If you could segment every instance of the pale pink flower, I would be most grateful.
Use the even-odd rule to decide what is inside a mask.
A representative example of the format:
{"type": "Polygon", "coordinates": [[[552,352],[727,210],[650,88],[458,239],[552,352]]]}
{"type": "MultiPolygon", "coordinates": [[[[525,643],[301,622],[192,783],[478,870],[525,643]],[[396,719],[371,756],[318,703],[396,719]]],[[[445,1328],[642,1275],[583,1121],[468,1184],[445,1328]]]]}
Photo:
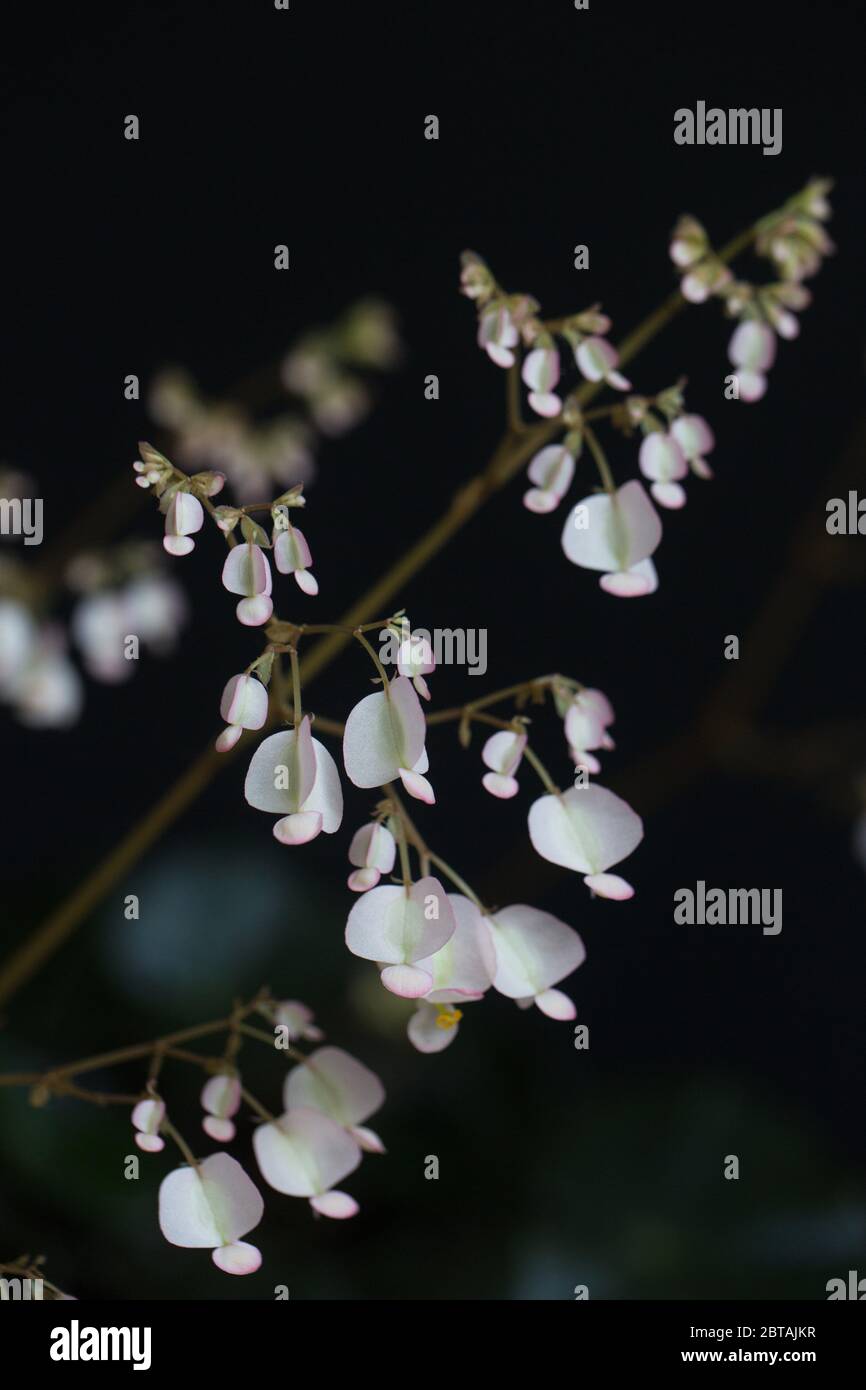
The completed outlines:
{"type": "Polygon", "coordinates": [[[554,346],[533,348],[526,356],[523,363],[521,375],[524,382],[530,389],[528,399],[530,405],[535,412],[543,417],[550,418],[557,416],[562,408],[562,400],[554,392],[560,376],[560,360],[558,351],[554,346]]]}
{"type": "Polygon", "coordinates": [[[312,1041],[321,1041],[325,1034],[314,1023],[314,1013],[307,1005],[299,1001],[289,1000],[277,1002],[273,1012],[275,1022],[286,1028],[288,1042],[305,1039],[312,1041]]]}
{"type": "Polygon", "coordinates": [[[165,1146],[159,1131],[165,1116],[165,1104],[159,1099],[146,1099],[137,1103],[132,1112],[131,1120],[136,1131],[135,1142],[142,1151],[153,1153],[160,1152],[165,1146]]]}
{"type": "Polygon", "coordinates": [[[163,1236],[172,1244],[188,1248],[212,1248],[212,1260],[223,1272],[240,1275],[254,1272],[261,1266],[261,1254],[256,1247],[239,1239],[259,1224],[265,1207],[261,1194],[238,1162],[227,1154],[220,1152],[205,1159],[196,1167],[187,1166],[175,1170],[162,1181],[159,1193],[159,1223],[163,1236]]]}
{"type": "Polygon", "coordinates": [[[478,345],[483,348],[494,363],[501,367],[510,367],[516,361],[512,349],[518,344],[519,335],[508,308],[499,300],[489,305],[479,316],[478,345]]]}
{"type": "Polygon", "coordinates": [[[327,1046],[312,1052],[304,1063],[292,1069],[284,1080],[283,1103],[287,1112],[303,1107],[319,1111],[343,1127],[364,1151],[385,1153],[381,1138],[362,1123],[382,1107],[385,1097],[385,1090],[379,1077],[363,1064],[340,1048],[327,1046]]]}
{"type": "Polygon", "coordinates": [[[382,982],[391,992],[407,998],[422,998],[433,986],[433,971],[419,963],[435,954],[454,934],[456,927],[454,912],[441,884],[434,877],[417,880],[409,889],[402,885],[381,885],[362,895],[350,910],[345,933],[346,944],[352,953],[362,958],[375,961],[380,965],[382,982]]]}
{"type": "Polygon", "coordinates": [[[279,572],[285,574],[293,574],[296,582],[303,592],[314,597],[318,592],[318,583],[311,572],[312,558],[309,546],[302,532],[297,528],[290,525],[284,529],[275,529],[273,540],[274,561],[279,572]]]}
{"type": "Polygon", "coordinates": [[[518,792],[519,786],[514,774],[520,763],[528,740],[525,734],[510,730],[503,730],[495,733],[486,741],[482,751],[482,761],[491,770],[482,776],[482,785],[492,795],[501,799],[510,799],[518,792]]]}
{"type": "Polygon", "coordinates": [[[394,865],[396,854],[396,843],[390,830],[382,823],[372,822],[357,830],[350,844],[348,855],[350,863],[356,866],[355,871],[348,876],[348,887],[355,892],[366,892],[377,885],[383,873],[390,873],[394,865]]]}
{"type": "Polygon", "coordinates": [[[268,713],[268,691],[261,681],[249,674],[239,674],[230,678],[224,689],[220,706],[220,714],[228,726],[218,737],[215,744],[217,751],[226,752],[236,744],[244,729],[256,730],[263,727],[266,722],[268,713]]]}
{"type": "Polygon", "coordinates": [[[619,359],[617,351],[606,339],[596,336],[590,336],[582,340],[578,345],[575,352],[576,363],[583,377],[592,382],[604,381],[613,388],[619,390],[631,390],[631,382],[617,370],[619,359]]]}
{"type": "Polygon", "coordinates": [[[676,419],[670,427],[670,432],[682,451],[692,471],[698,476],[705,479],[712,478],[712,471],[704,456],[715,448],[715,439],[711,428],[703,417],[695,414],[685,414],[676,419]]]}
{"type": "Polygon", "coordinates": [[[714,256],[709,256],[683,277],[680,287],[683,297],[691,303],[703,303],[713,294],[717,293],[733,281],[731,270],[714,256]]]}
{"type": "Polygon", "coordinates": [[[354,785],[363,788],[382,786],[399,776],[406,790],[411,796],[431,804],[435,801],[434,791],[424,775],[428,768],[425,740],[426,724],[417,693],[408,677],[400,675],[381,691],[365,697],[352,709],[346,723],[343,742],[345,772],[354,785]]]}
{"type": "Polygon", "coordinates": [[[688,474],[687,459],[674,435],[655,430],[644,436],[639,450],[639,467],[644,476],[651,480],[650,492],[658,505],[671,509],[679,509],[686,504],[686,493],[677,481],[688,474]]]}
{"type": "Polygon", "coordinates": [[[231,593],[243,595],[236,608],[239,621],[246,626],[261,626],[269,620],[273,611],[273,603],[271,598],[272,580],[269,562],[261,547],[250,542],[237,545],[229,550],[222,572],[222,585],[231,593]]]}
{"type": "Polygon", "coordinates": [[[334,1189],[334,1185],[356,1169],[363,1158],[360,1147],[346,1129],[318,1110],[305,1107],[290,1110],[274,1121],[258,1126],[253,1135],[253,1147],[262,1177],[275,1190],[288,1195],[308,1198],[313,1209],[322,1215],[341,1220],[355,1215],[359,1209],[356,1201],[346,1193],[334,1189]]]}
{"type": "Polygon", "coordinates": [[[735,330],[728,347],[728,356],[735,369],[739,387],[739,399],[750,402],[761,399],[765,393],[767,385],[766,372],[774,363],[776,352],[776,337],[769,325],[753,320],[744,320],[735,330]]]}
{"type": "Polygon", "coordinates": [[[528,466],[528,477],[535,486],[527,491],[523,498],[524,505],[531,511],[541,514],[554,511],[570,487],[574,475],[575,465],[574,455],[562,445],[547,445],[535,455],[528,466]]]}
{"type": "Polygon", "coordinates": [[[492,985],[497,991],[525,1006],[534,1002],[549,1017],[562,1020],[574,1019],[576,1013],[573,1003],[564,993],[552,987],[579,967],[586,958],[585,947],[577,932],[551,914],[519,903],[488,915],[486,919],[494,947],[496,967],[492,985]]]}
{"type": "Polygon", "coordinates": [[[654,592],[658,584],[655,567],[649,558],[658,546],[662,533],[661,522],[640,481],[631,480],[611,494],[603,493],[591,495],[575,506],[566,521],[562,536],[562,545],[568,559],[582,567],[603,572],[599,584],[607,593],[622,597],[640,596],[654,592]]]}
{"type": "Polygon", "coordinates": [[[323,831],[329,835],[338,829],[342,820],[343,800],[339,774],[331,754],[320,742],[311,737],[310,716],[304,716],[297,730],[284,730],[265,739],[258,747],[249,766],[244,788],[245,799],[254,808],[282,816],[272,829],[280,843],[292,845],[306,843],[323,831]]]}
{"type": "Polygon", "coordinates": [[[419,637],[409,631],[398,647],[396,662],[399,675],[410,678],[417,692],[425,699],[430,700],[430,692],[424,676],[432,673],[435,669],[435,657],[430,641],[425,637],[419,637]]]}
{"type": "Polygon", "coordinates": [[[190,537],[202,528],[204,521],[204,511],[200,500],[191,493],[177,490],[172,497],[165,514],[165,532],[163,543],[165,550],[171,555],[182,556],[192,552],[195,543],[190,537]]]}
{"type": "Polygon", "coordinates": [[[207,1113],[202,1123],[204,1131],[217,1142],[230,1142],[235,1136],[236,1130],[232,1118],[240,1108],[241,1100],[241,1082],[237,1075],[228,1073],[211,1076],[205,1083],[201,1091],[200,1102],[203,1108],[207,1113]]]}
{"type": "Polygon", "coordinates": [[[471,900],[460,894],[449,894],[448,899],[453,910],[456,924],[453,936],[430,957],[416,963],[433,977],[432,989],[419,1001],[407,1025],[408,1037],[416,1049],[424,1053],[440,1052],[452,1042],[458,1033],[461,1010],[450,1006],[476,1001],[490,988],[496,968],[496,959],[488,926],[479,909],[471,900]]]}
{"type": "Polygon", "coordinates": [[[600,772],[600,764],[591,751],[602,748],[610,751],[615,745],[607,730],[614,721],[614,711],[608,699],[600,690],[585,689],[576,693],[565,714],[565,732],[573,761],[592,773],[600,772]]]}
{"type": "Polygon", "coordinates": [[[643,823],[635,811],[624,801],[606,788],[593,784],[540,797],[530,808],[528,824],[531,842],[538,853],[552,863],[575,870],[585,876],[584,881],[595,895],[621,900],[633,896],[633,888],[624,880],[605,871],[631,854],[643,838],[643,823]]]}

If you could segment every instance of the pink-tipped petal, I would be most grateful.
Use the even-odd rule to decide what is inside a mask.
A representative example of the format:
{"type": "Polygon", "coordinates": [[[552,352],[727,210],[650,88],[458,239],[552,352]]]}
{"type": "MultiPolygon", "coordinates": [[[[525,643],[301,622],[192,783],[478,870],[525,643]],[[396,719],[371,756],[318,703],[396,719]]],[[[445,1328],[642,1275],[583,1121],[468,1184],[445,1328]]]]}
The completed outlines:
{"type": "Polygon", "coordinates": [[[157,1134],[138,1132],[135,1136],[135,1143],[143,1152],[154,1153],[161,1152],[165,1146],[164,1140],[157,1134]]]}
{"type": "Polygon", "coordinates": [[[409,795],[429,805],[435,804],[435,793],[429,781],[419,773],[410,769],[399,767],[398,772],[404,787],[409,795]]]}
{"type": "Polygon", "coordinates": [[[359,893],[367,892],[379,883],[381,876],[379,869],[369,868],[354,870],[348,877],[348,887],[353,891],[359,893]]]}
{"type": "Polygon", "coordinates": [[[519,784],[515,778],[492,772],[488,772],[482,778],[482,784],[489,793],[499,799],[511,799],[519,792],[519,784]]]}
{"type": "Polygon", "coordinates": [[[284,817],[275,823],[273,830],[274,835],[280,843],[291,846],[305,844],[318,836],[322,829],[323,819],[321,813],[309,811],[294,813],[284,817]]]}
{"type": "Polygon", "coordinates": [[[332,1190],[310,1199],[310,1206],[321,1215],[333,1219],[348,1219],[356,1215],[359,1210],[359,1205],[348,1193],[332,1190]]]}
{"type": "Polygon", "coordinates": [[[432,975],[425,971],[410,965],[391,965],[381,971],[381,980],[386,989],[400,997],[412,999],[423,997],[431,988],[433,981],[432,975]]]}
{"type": "Polygon", "coordinates": [[[215,1142],[227,1143],[234,1139],[236,1132],[236,1128],[232,1120],[219,1118],[213,1115],[206,1115],[202,1122],[202,1128],[215,1142]]]}
{"type": "Polygon", "coordinates": [[[212,1252],[213,1263],[223,1272],[233,1275],[244,1275],[256,1272],[260,1268],[262,1261],[261,1253],[255,1246],[243,1241],[238,1241],[219,1247],[212,1252]]]}
{"type": "Polygon", "coordinates": [[[658,483],[651,483],[650,491],[655,501],[664,508],[677,511],[686,505],[687,495],[684,489],[677,482],[658,483]]]}
{"type": "Polygon", "coordinates": [[[562,1021],[573,1020],[576,1016],[576,1009],[572,1000],[559,990],[550,988],[537,995],[534,1001],[538,1008],[546,1015],[551,1018],[562,1021]]]}
{"type": "Polygon", "coordinates": [[[584,882],[596,896],[619,901],[628,900],[634,896],[634,887],[621,877],[617,875],[605,873],[584,876],[584,882]]]}

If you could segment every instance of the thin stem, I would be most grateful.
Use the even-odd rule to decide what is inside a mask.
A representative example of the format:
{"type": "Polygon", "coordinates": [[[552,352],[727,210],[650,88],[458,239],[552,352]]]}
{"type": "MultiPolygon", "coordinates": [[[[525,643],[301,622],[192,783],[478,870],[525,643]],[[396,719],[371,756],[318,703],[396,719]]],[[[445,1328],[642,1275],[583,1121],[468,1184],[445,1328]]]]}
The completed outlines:
{"type": "Polygon", "coordinates": [[[524,756],[537,773],[546,789],[552,795],[561,796],[560,790],[553,781],[542,762],[527,743],[524,748],[523,754],[524,756]]]}
{"type": "Polygon", "coordinates": [[[382,681],[384,689],[387,695],[389,687],[389,679],[382,663],[378,655],[372,645],[363,634],[362,630],[359,628],[354,630],[354,635],[361,644],[367,651],[371,658],[377,670],[382,681]]]}
{"type": "Polygon", "coordinates": [[[615,494],[616,489],[615,483],[606,458],[594,431],[590,426],[586,425],[584,432],[584,436],[595,461],[603,487],[609,495],[615,494]]]}
{"type": "Polygon", "coordinates": [[[295,728],[299,727],[302,717],[300,665],[296,647],[292,646],[289,651],[291,667],[293,694],[293,720],[295,728]]]}
{"type": "Polygon", "coordinates": [[[198,1172],[200,1172],[200,1165],[183,1137],[170,1121],[163,1119],[160,1130],[173,1140],[188,1164],[198,1172]]]}

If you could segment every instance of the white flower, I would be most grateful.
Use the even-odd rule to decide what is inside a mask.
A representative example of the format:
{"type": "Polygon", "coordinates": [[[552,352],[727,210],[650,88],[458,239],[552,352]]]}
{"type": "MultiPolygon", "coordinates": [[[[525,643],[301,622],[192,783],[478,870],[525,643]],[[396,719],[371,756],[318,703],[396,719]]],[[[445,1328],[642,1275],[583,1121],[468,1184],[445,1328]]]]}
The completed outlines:
{"type": "Polygon", "coordinates": [[[338,770],[328,750],[311,735],[309,716],[305,716],[297,730],[286,730],[270,736],[259,745],[249,766],[244,788],[245,799],[254,808],[282,816],[273,827],[274,836],[282,843],[292,845],[306,843],[323,831],[328,834],[334,833],[342,822],[343,800],[338,770]]]}
{"type": "Polygon", "coordinates": [[[654,593],[658,583],[655,568],[649,558],[658,546],[662,533],[661,523],[640,481],[631,480],[611,494],[603,493],[591,495],[576,505],[567,519],[562,535],[564,553],[574,563],[586,568],[603,571],[599,585],[607,592],[624,598],[654,593]]]}
{"type": "Polygon", "coordinates": [[[196,1167],[183,1167],[172,1172],[161,1183],[159,1195],[159,1223],[163,1236],[173,1245],[190,1248],[212,1248],[214,1264],[228,1274],[245,1274],[255,1272],[261,1265],[260,1251],[239,1238],[259,1224],[264,1208],[263,1200],[257,1188],[235,1159],[224,1153],[217,1153],[207,1158],[196,1167]]]}

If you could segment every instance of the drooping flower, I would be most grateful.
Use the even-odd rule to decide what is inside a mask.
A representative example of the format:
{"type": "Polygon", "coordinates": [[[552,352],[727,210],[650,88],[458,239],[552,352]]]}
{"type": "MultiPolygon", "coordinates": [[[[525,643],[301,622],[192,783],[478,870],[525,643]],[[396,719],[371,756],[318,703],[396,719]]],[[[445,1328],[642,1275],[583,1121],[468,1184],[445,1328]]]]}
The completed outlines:
{"type": "Polygon", "coordinates": [[[527,474],[534,486],[525,493],[523,499],[524,505],[531,511],[542,514],[555,510],[571,485],[575,469],[575,457],[569,450],[560,444],[546,446],[535,455],[528,466],[527,474]]]}
{"type": "Polygon", "coordinates": [[[671,434],[654,430],[644,436],[639,450],[639,467],[644,476],[651,480],[650,492],[658,505],[671,509],[679,509],[686,504],[686,493],[677,481],[689,472],[686,458],[676,438],[671,434]]]}
{"type": "Polygon", "coordinates": [[[584,378],[592,382],[604,381],[613,388],[619,390],[631,390],[631,382],[622,375],[617,369],[619,358],[617,351],[606,339],[596,336],[591,336],[583,339],[578,345],[575,352],[576,363],[584,378]]]}
{"type": "Polygon", "coordinates": [[[384,1145],[378,1135],[363,1124],[384,1103],[385,1091],[381,1081],[370,1069],[340,1048],[327,1046],[312,1052],[304,1063],[292,1069],[286,1077],[283,1092],[283,1103],[286,1111],[304,1107],[319,1111],[346,1129],[362,1149],[369,1152],[385,1153],[384,1145]]]}
{"type": "Polygon", "coordinates": [[[704,418],[695,414],[687,414],[675,419],[670,428],[670,432],[686,459],[692,471],[698,476],[705,479],[712,478],[712,471],[704,456],[715,448],[715,440],[712,430],[704,418]]]}
{"type": "Polygon", "coordinates": [[[354,955],[380,963],[382,984],[392,992],[406,998],[422,998],[433,986],[433,973],[424,962],[438,951],[454,934],[456,922],[453,910],[441,883],[432,876],[417,881],[408,889],[400,885],[381,885],[364,894],[350,910],[345,933],[346,944],[354,955]]]}
{"type": "Polygon", "coordinates": [[[529,834],[533,846],[542,857],[553,863],[583,873],[586,885],[598,896],[622,900],[632,897],[634,890],[624,879],[605,871],[627,857],[643,839],[643,823],[635,811],[622,799],[598,784],[570,788],[562,793],[545,795],[534,802],[529,811],[529,834]]]}
{"type": "Polygon", "coordinates": [[[273,603],[271,598],[272,580],[269,562],[261,547],[251,541],[237,545],[229,550],[222,571],[222,585],[231,593],[243,595],[236,608],[239,621],[246,626],[261,626],[269,620],[273,611],[273,603]]]}
{"type": "Polygon", "coordinates": [[[207,1158],[195,1167],[186,1166],[175,1170],[162,1181],[159,1193],[159,1223],[163,1236],[172,1244],[187,1248],[211,1248],[213,1261],[223,1272],[240,1275],[255,1272],[261,1265],[261,1254],[256,1247],[240,1239],[259,1224],[265,1207],[261,1194],[238,1162],[228,1154],[218,1153],[207,1158]]]}
{"type": "Polygon", "coordinates": [[[749,402],[760,400],[765,393],[767,385],[766,372],[774,363],[776,352],[776,337],[769,325],[753,320],[745,320],[738,325],[729,343],[728,354],[730,361],[736,370],[740,399],[749,402]]]}
{"type": "Polygon", "coordinates": [[[334,1189],[334,1185],[356,1169],[362,1160],[361,1149],[355,1140],[341,1125],[318,1110],[305,1107],[290,1110],[274,1121],[258,1126],[253,1134],[253,1147],[262,1177],[275,1190],[288,1195],[308,1198],[312,1207],[322,1215],[337,1219],[349,1218],[358,1212],[358,1204],[349,1194],[334,1189]]]}
{"type": "Polygon", "coordinates": [[[215,744],[217,751],[226,752],[236,744],[244,729],[256,730],[264,726],[268,713],[268,691],[262,682],[249,674],[239,674],[230,678],[224,689],[220,706],[220,714],[228,726],[218,737],[215,744]]]}
{"type": "Polygon", "coordinates": [[[204,512],[201,501],[190,492],[178,490],[172,496],[165,514],[165,533],[162,545],[168,553],[174,556],[183,556],[193,551],[195,542],[190,537],[202,528],[204,521],[204,512]]]}
{"type": "Polygon", "coordinates": [[[247,802],[256,809],[280,815],[281,819],[274,825],[273,833],[280,842],[289,845],[306,843],[323,831],[329,835],[338,829],[342,820],[343,800],[339,774],[331,754],[320,742],[311,736],[310,716],[304,716],[297,730],[286,730],[268,737],[258,747],[248,769],[244,790],[247,802]]]}
{"type": "Polygon", "coordinates": [[[312,1041],[321,1041],[324,1036],[323,1031],[314,1024],[314,1013],[307,1005],[299,1001],[287,1000],[278,1002],[273,1009],[273,1020],[286,1030],[287,1041],[292,1042],[302,1038],[312,1041]]]}
{"type": "Polygon", "coordinates": [[[516,359],[512,350],[519,342],[519,335],[508,308],[499,300],[488,305],[479,317],[478,345],[483,348],[494,363],[501,367],[511,367],[516,359]]]}
{"type": "Polygon", "coordinates": [[[557,416],[562,408],[562,401],[555,391],[560,375],[560,362],[558,350],[553,346],[540,346],[532,349],[525,357],[521,373],[524,383],[530,388],[528,399],[530,405],[535,412],[543,417],[550,418],[557,416]]]}
{"type": "Polygon", "coordinates": [[[488,915],[486,920],[494,948],[496,967],[492,985],[499,992],[525,1005],[534,1003],[549,1017],[564,1020],[575,1018],[575,1006],[566,995],[553,987],[582,964],[586,956],[584,945],[576,931],[549,913],[519,903],[488,915]]]}
{"type": "Polygon", "coordinates": [[[599,773],[600,764],[591,751],[601,748],[608,750],[616,746],[607,731],[615,718],[613,709],[608,699],[599,689],[584,689],[576,692],[565,714],[565,732],[571,755],[575,763],[586,768],[591,773],[599,773]]]}
{"type": "Polygon", "coordinates": [[[166,1146],[159,1132],[165,1116],[165,1104],[159,1099],[146,1099],[137,1103],[132,1112],[131,1120],[136,1131],[135,1142],[142,1151],[153,1153],[159,1152],[166,1146]]]}
{"type": "Polygon", "coordinates": [[[363,788],[382,786],[399,776],[406,790],[411,796],[431,804],[435,801],[434,789],[423,775],[428,769],[425,741],[426,724],[417,693],[408,677],[399,675],[383,690],[365,697],[352,709],[346,723],[343,742],[345,772],[354,785],[363,788]]]}
{"type": "Polygon", "coordinates": [[[405,619],[398,632],[400,639],[396,657],[396,663],[399,675],[410,679],[415,689],[422,698],[430,700],[430,692],[424,677],[435,670],[435,658],[432,646],[428,638],[411,632],[408,623],[405,619]]]}
{"type": "Polygon", "coordinates": [[[209,1077],[202,1089],[200,1099],[203,1109],[207,1112],[202,1122],[203,1129],[211,1138],[218,1142],[230,1142],[235,1136],[236,1130],[232,1118],[240,1108],[241,1100],[241,1085],[239,1077],[233,1073],[225,1073],[209,1077]]]}
{"type": "Polygon", "coordinates": [[[482,760],[490,770],[482,778],[482,785],[492,795],[501,799],[510,799],[520,790],[514,774],[521,761],[527,742],[526,734],[510,730],[502,730],[493,734],[486,742],[482,751],[482,760]]]}
{"type": "Polygon", "coordinates": [[[689,270],[682,280],[680,287],[683,297],[691,303],[703,303],[713,294],[717,294],[733,281],[732,271],[714,255],[707,255],[701,262],[689,270]]]}
{"type": "Polygon", "coordinates": [[[298,528],[289,525],[284,529],[275,529],[273,540],[274,561],[279,572],[285,574],[293,574],[296,582],[303,592],[311,596],[318,594],[319,588],[318,583],[309,568],[312,564],[312,558],[309,546],[303,534],[298,528]]]}
{"type": "Polygon", "coordinates": [[[371,822],[357,830],[351,841],[348,854],[349,860],[357,868],[348,876],[348,887],[355,892],[366,892],[377,885],[383,873],[390,873],[394,865],[396,854],[396,843],[390,829],[378,822],[371,822]]]}
{"type": "Polygon", "coordinates": [[[662,533],[661,522],[640,481],[630,480],[612,494],[604,493],[591,495],[575,506],[566,521],[562,536],[562,545],[567,558],[581,567],[603,571],[599,584],[607,593],[622,597],[640,596],[654,592],[658,583],[654,565],[649,558],[658,546],[662,533]]]}

